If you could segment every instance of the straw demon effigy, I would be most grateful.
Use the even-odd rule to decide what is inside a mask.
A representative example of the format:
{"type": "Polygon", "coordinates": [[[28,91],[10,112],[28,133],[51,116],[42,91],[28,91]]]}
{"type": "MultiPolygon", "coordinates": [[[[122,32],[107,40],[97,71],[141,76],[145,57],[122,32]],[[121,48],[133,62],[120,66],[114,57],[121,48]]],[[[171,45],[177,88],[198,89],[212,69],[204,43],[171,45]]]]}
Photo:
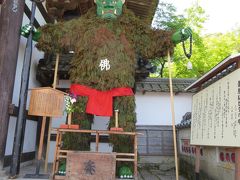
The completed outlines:
{"type": "MultiPolygon", "coordinates": [[[[71,93],[79,96],[75,107],[76,111],[83,113],[80,119],[84,119],[91,114],[102,116],[112,116],[113,108],[119,110],[119,126],[126,131],[135,131],[136,116],[135,113],[135,102],[132,90],[135,82],[135,77],[136,55],[140,55],[147,60],[156,57],[162,57],[166,56],[168,50],[172,53],[174,45],[171,40],[172,32],[161,30],[157,30],[151,29],[151,26],[138,18],[129,10],[123,6],[125,0],[95,0],[96,6],[88,11],[87,13],[79,18],[64,22],[59,22],[55,24],[47,24],[40,29],[41,35],[38,41],[37,48],[45,52],[56,53],[65,53],[70,51],[74,51],[73,59],[71,60],[70,79],[72,83],[71,89],[71,93]]],[[[124,136],[110,137],[114,145],[114,150],[127,152],[131,150],[132,141],[124,136]]],[[[77,147],[78,141],[73,138],[68,138],[68,142],[77,147]]],[[[109,127],[114,127],[114,121],[110,121],[109,127]]],[[[77,123],[82,124],[87,121],[78,121],[77,123]]]]}

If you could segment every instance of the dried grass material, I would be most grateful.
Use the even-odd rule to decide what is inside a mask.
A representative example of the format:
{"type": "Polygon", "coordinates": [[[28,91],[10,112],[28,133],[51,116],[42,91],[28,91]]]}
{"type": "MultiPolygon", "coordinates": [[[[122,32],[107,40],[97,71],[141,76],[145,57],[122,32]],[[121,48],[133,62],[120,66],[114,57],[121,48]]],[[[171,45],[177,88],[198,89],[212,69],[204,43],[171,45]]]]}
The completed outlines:
{"type": "MultiPolygon", "coordinates": [[[[42,36],[37,46],[40,50],[54,52],[63,52],[74,49],[75,53],[71,62],[70,81],[84,85],[100,90],[109,90],[118,87],[133,87],[135,82],[135,69],[136,59],[135,54],[138,53],[145,58],[162,57],[167,56],[167,50],[173,51],[173,45],[171,41],[171,32],[160,30],[153,30],[148,23],[139,19],[130,11],[124,8],[123,15],[114,20],[104,20],[97,17],[95,8],[91,8],[88,13],[77,19],[54,25],[48,25],[42,28],[42,36]],[[107,71],[101,71],[99,67],[100,61],[106,58],[110,61],[111,68],[107,71]]],[[[136,116],[135,111],[135,104],[134,97],[116,97],[114,100],[114,109],[119,109],[119,126],[126,131],[135,131],[136,116]]],[[[89,149],[89,136],[74,136],[67,133],[64,137],[64,146],[67,148],[80,149],[78,148],[89,149]]],[[[114,145],[114,150],[121,152],[133,152],[132,144],[133,140],[128,137],[122,136],[111,136],[110,140],[114,145]]],[[[77,105],[81,110],[85,108],[86,103],[82,101],[77,105]]],[[[114,127],[114,120],[110,121],[109,128],[114,127]]],[[[89,121],[78,121],[82,128],[84,123],[89,121]]],[[[88,128],[91,126],[86,123],[88,128]]],[[[84,110],[79,112],[85,112],[84,110]]]]}
{"type": "Polygon", "coordinates": [[[28,114],[31,115],[39,116],[54,117],[61,117],[63,114],[64,96],[64,92],[59,91],[51,88],[38,88],[34,89],[31,89],[31,95],[29,109],[28,114]]]}
{"type": "Polygon", "coordinates": [[[100,28],[96,30],[95,34],[94,39],[92,39],[93,46],[94,45],[100,47],[104,45],[106,45],[104,44],[108,41],[115,41],[116,39],[114,34],[106,28],[100,28]]]}
{"type": "Polygon", "coordinates": [[[136,52],[141,54],[145,58],[150,59],[154,57],[161,57],[166,56],[168,49],[173,50],[173,45],[171,42],[171,32],[160,30],[152,30],[148,24],[138,18],[130,11],[124,8],[123,15],[115,20],[105,20],[97,17],[96,14],[95,8],[91,8],[89,12],[78,19],[59,23],[55,25],[48,25],[42,28],[42,36],[37,46],[40,49],[44,51],[59,52],[74,50],[75,54],[71,62],[70,78],[72,82],[82,84],[100,90],[109,90],[115,87],[133,87],[135,79],[134,80],[136,58],[135,56],[136,52]],[[111,69],[108,71],[100,71],[99,65],[101,60],[106,58],[110,61],[111,69]]]}
{"type": "MultiPolygon", "coordinates": [[[[125,34],[126,38],[133,47],[134,45],[134,49],[140,53],[143,51],[147,56],[146,50],[153,49],[152,51],[156,49],[161,52],[165,52],[165,49],[172,49],[173,45],[171,41],[171,36],[172,32],[161,30],[155,30],[151,29],[150,25],[144,21],[138,18],[128,9],[124,8],[122,16],[118,17],[118,19],[110,21],[101,19],[96,16],[95,8],[91,8],[88,13],[77,19],[65,22],[61,22],[54,25],[47,25],[42,28],[42,36],[37,46],[40,49],[44,51],[53,51],[53,52],[66,50],[67,47],[71,46],[76,48],[77,50],[84,45],[86,45],[82,43],[83,38],[90,33],[95,33],[99,35],[109,33],[109,31],[101,31],[107,29],[113,32],[115,36],[119,36],[121,34],[125,34]]],[[[167,53],[154,53],[157,55],[164,55],[167,53]]],[[[88,43],[89,41],[92,39],[88,39],[88,43]]]]}

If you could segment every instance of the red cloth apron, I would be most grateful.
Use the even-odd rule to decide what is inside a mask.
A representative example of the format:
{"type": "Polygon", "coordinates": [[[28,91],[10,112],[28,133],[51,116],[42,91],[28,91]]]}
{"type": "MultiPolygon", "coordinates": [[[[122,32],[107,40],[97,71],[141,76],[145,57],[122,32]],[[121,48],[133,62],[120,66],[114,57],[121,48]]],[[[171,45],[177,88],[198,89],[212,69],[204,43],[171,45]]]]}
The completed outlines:
{"type": "Polygon", "coordinates": [[[131,88],[114,88],[110,90],[106,91],[101,91],[85,86],[78,84],[72,84],[70,88],[70,92],[75,95],[84,96],[88,96],[88,102],[86,107],[86,111],[87,113],[96,115],[101,116],[112,116],[113,97],[116,96],[130,96],[134,95],[134,94],[131,88]]]}

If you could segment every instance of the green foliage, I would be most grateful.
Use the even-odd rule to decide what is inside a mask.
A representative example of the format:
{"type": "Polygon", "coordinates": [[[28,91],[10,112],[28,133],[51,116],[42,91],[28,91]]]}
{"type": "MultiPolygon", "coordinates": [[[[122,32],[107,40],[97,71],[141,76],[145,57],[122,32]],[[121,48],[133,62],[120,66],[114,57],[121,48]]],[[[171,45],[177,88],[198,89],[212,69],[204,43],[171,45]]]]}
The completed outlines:
{"type": "MultiPolygon", "coordinates": [[[[164,8],[160,11],[158,16],[159,18],[157,22],[163,24],[156,24],[160,27],[164,27],[166,29],[173,29],[182,28],[188,26],[193,30],[193,52],[192,56],[190,60],[193,65],[193,70],[188,70],[186,66],[188,62],[188,60],[184,55],[183,49],[181,44],[179,44],[175,47],[173,57],[172,55],[173,67],[173,77],[182,78],[196,78],[200,77],[225,58],[231,54],[235,53],[240,52],[240,28],[237,28],[231,32],[229,32],[224,34],[218,33],[219,34],[202,35],[201,32],[203,29],[203,25],[207,18],[203,8],[200,6],[194,5],[186,10],[185,16],[181,15],[176,15],[176,9],[172,5],[162,3],[164,8]]],[[[166,58],[159,58],[157,57],[151,62],[158,67],[157,73],[150,75],[153,77],[168,77],[167,60],[166,58]]],[[[189,48],[189,44],[187,42],[187,49],[189,48]]]]}
{"type": "Polygon", "coordinates": [[[152,25],[153,25],[154,28],[160,29],[164,29],[177,30],[186,26],[186,21],[183,15],[177,15],[176,12],[176,7],[169,3],[167,3],[163,1],[161,1],[156,11],[155,20],[152,25]]]}
{"type": "MultiPolygon", "coordinates": [[[[189,60],[184,56],[183,48],[181,44],[179,44],[175,47],[173,56],[172,57],[172,61],[174,62],[173,69],[173,77],[182,78],[186,78],[199,77],[208,71],[219,62],[234,51],[237,52],[238,44],[239,40],[237,40],[236,32],[232,34],[230,33],[225,35],[219,34],[207,36],[200,35],[202,30],[204,22],[206,21],[207,17],[204,10],[201,6],[195,5],[185,10],[186,14],[184,15],[177,16],[175,10],[172,5],[168,5],[166,10],[164,10],[168,12],[166,14],[168,18],[162,19],[166,22],[163,22],[167,29],[175,29],[176,27],[181,28],[188,26],[193,30],[193,52],[192,56],[190,60],[193,65],[193,70],[188,70],[186,66],[189,60]]],[[[159,69],[158,73],[152,74],[153,77],[159,76],[164,77],[168,77],[168,71],[166,63],[166,58],[157,58],[152,62],[157,65],[158,65],[159,69]],[[165,69],[161,69],[162,66],[165,69]]],[[[186,49],[189,49],[189,43],[187,43],[186,49]]]]}
{"type": "MultiPolygon", "coordinates": [[[[232,54],[240,52],[240,30],[238,29],[237,29],[230,32],[223,34],[220,33],[216,34],[207,35],[203,37],[202,36],[201,43],[197,44],[194,44],[193,55],[191,59],[191,61],[193,65],[193,70],[187,71],[186,69],[186,65],[187,61],[186,58],[182,58],[181,60],[175,61],[175,72],[174,76],[177,77],[199,77],[206,73],[207,72],[213,67],[228,56],[232,54]]],[[[180,49],[175,50],[175,53],[179,53],[174,55],[174,57],[181,57],[180,52],[181,54],[181,47],[176,47],[180,49]]]]}

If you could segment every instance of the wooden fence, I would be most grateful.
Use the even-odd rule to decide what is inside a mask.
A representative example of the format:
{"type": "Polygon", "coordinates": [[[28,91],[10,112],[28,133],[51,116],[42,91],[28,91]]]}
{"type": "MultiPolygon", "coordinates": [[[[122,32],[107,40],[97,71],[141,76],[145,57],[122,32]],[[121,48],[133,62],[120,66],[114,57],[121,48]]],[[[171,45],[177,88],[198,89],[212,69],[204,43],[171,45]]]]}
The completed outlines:
{"type": "Polygon", "coordinates": [[[138,151],[139,155],[148,155],[157,156],[172,155],[174,154],[173,139],[172,130],[172,126],[137,126],[137,132],[145,134],[143,135],[138,136],[138,151]]]}

